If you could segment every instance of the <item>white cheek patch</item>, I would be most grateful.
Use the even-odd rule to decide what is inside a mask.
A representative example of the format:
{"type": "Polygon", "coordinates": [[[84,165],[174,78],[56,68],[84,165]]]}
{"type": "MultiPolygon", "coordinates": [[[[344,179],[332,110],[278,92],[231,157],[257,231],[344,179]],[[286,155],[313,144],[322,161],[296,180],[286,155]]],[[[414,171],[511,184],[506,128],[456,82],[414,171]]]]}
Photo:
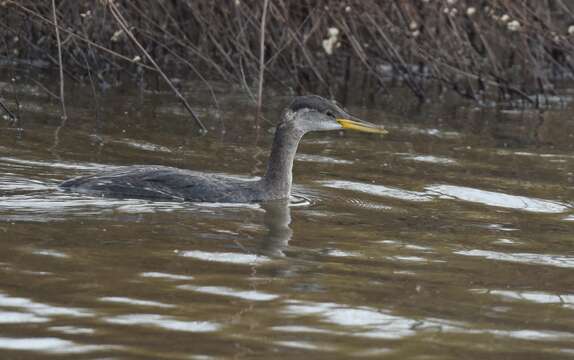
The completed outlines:
{"type": "Polygon", "coordinates": [[[295,112],[291,110],[287,110],[284,116],[287,121],[293,121],[295,118],[296,114],[295,112]]]}

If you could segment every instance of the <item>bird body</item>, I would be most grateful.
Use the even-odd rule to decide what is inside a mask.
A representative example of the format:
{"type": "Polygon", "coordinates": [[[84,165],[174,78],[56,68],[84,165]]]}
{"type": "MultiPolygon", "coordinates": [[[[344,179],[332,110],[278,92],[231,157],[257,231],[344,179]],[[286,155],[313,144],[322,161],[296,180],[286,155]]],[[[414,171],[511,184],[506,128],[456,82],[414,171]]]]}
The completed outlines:
{"type": "Polygon", "coordinates": [[[294,158],[299,143],[304,134],[311,131],[322,131],[348,129],[377,133],[386,133],[383,128],[354,118],[335,104],[318,96],[302,96],[296,98],[283,113],[276,130],[266,173],[260,180],[246,180],[194,171],[163,166],[127,166],[106,171],[93,175],[70,179],[60,184],[61,189],[98,196],[120,198],[134,198],[155,200],[203,202],[248,203],[290,198],[292,183],[292,170],[294,158]]]}
{"type": "Polygon", "coordinates": [[[260,180],[246,180],[195,171],[164,166],[154,166],[136,165],[122,167],[99,174],[71,179],[60,184],[61,189],[105,197],[145,199],[163,201],[218,202],[225,203],[229,202],[244,203],[266,201],[260,180]]]}

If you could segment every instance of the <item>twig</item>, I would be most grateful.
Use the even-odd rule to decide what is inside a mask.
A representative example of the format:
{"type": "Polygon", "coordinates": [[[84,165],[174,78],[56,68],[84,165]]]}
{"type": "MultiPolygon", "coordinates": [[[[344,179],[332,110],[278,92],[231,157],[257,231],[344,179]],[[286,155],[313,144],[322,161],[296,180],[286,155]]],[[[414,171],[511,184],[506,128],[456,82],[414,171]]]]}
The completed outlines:
{"type": "Polygon", "coordinates": [[[219,104],[212,85],[190,61],[184,58],[176,52],[171,48],[162,43],[150,34],[148,37],[149,38],[156,43],[156,45],[161,47],[175,58],[188,66],[194,73],[204,84],[207,88],[210,94],[214,104],[215,108],[219,110],[219,104]]]}
{"type": "Polygon", "coordinates": [[[259,75],[258,94],[257,98],[256,119],[259,119],[259,114],[261,110],[262,104],[263,89],[264,77],[265,64],[264,60],[265,54],[265,28],[267,13],[268,5],[269,1],[265,0],[263,6],[261,22],[260,39],[259,67],[259,75]]]}
{"type": "Polygon", "coordinates": [[[112,15],[118,23],[122,29],[127,35],[136,45],[139,49],[156,69],[172,90],[180,100],[200,128],[202,133],[206,133],[207,129],[201,121],[194,112],[191,107],[183,96],[151,56],[145,49],[138,41],[128,27],[126,21],[121,14],[118,9],[113,0],[108,0],[107,3],[111,11],[112,15]]]}
{"type": "Polygon", "coordinates": [[[55,0],[52,0],[52,12],[58,48],[58,62],[59,66],[60,88],[60,100],[62,108],[62,118],[64,121],[68,118],[65,104],[64,83],[64,77],[62,59],[62,47],[58,25],[56,9],[55,0]]]}
{"type": "Polygon", "coordinates": [[[5,112],[12,122],[16,122],[17,120],[16,116],[0,101],[0,108],[5,112]]]}
{"type": "Polygon", "coordinates": [[[59,96],[51,91],[45,86],[38,81],[30,77],[26,78],[36,85],[48,95],[48,96],[57,101],[59,100],[59,96]]]}

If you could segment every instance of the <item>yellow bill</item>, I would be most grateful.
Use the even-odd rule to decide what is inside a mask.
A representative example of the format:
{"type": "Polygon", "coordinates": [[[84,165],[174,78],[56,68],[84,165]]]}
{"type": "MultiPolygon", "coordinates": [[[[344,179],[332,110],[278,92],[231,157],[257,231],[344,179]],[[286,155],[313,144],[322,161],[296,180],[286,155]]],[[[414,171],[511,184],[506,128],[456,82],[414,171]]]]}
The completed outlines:
{"type": "Polygon", "coordinates": [[[357,131],[373,133],[384,134],[388,132],[383,126],[373,124],[365,121],[359,120],[354,120],[343,118],[336,118],[337,122],[345,129],[355,130],[357,131]]]}

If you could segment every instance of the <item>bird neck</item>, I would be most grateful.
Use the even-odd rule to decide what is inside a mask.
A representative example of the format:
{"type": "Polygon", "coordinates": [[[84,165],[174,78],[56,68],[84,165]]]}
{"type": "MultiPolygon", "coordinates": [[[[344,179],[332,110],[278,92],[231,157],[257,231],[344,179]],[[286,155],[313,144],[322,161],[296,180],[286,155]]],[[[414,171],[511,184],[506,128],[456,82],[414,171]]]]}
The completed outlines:
{"type": "Polygon", "coordinates": [[[289,124],[279,124],[276,130],[266,173],[263,179],[269,199],[284,199],[289,198],[292,184],[292,171],[294,159],[299,142],[303,136],[304,132],[293,127],[289,124]]]}

